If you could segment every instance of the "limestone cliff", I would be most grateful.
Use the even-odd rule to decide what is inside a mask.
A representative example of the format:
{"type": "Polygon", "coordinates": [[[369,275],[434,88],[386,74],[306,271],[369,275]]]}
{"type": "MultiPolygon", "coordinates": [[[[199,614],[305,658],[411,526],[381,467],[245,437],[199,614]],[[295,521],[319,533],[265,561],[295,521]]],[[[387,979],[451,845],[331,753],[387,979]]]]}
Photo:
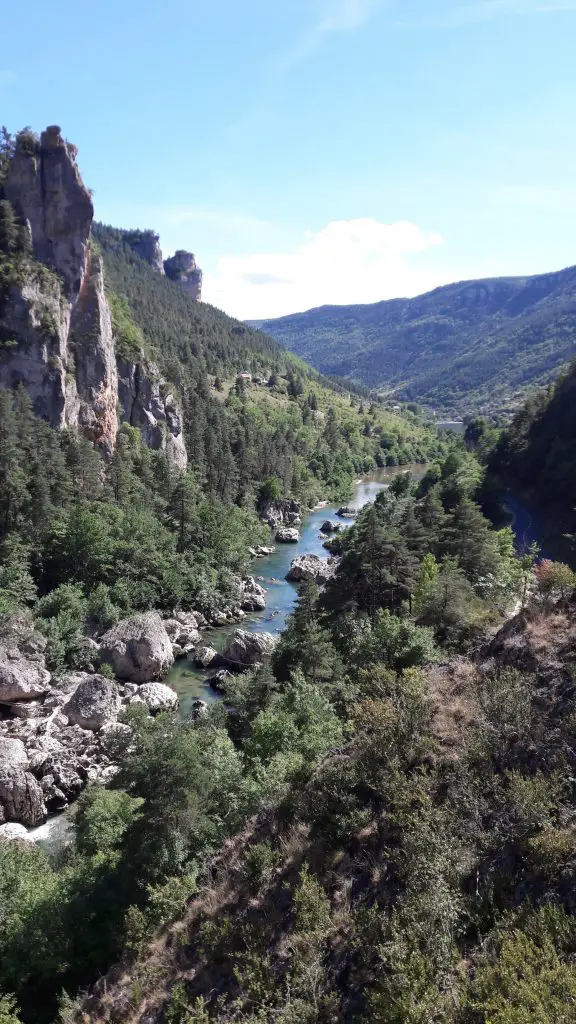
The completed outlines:
{"type": "MultiPolygon", "coordinates": [[[[130,363],[119,356],[103,280],[105,270],[89,239],[94,206],[77,168],[75,147],[63,139],[60,129],[52,125],[38,138],[29,132],[19,133],[3,190],[27,236],[32,258],[23,259],[20,273],[0,298],[0,386],[13,387],[21,383],[30,395],[35,411],[57,429],[76,427],[105,452],[113,450],[120,419],[140,428],[146,445],[168,451],[179,468],[186,465],[181,416],[176,400],[155,366],[144,359],[130,363]]],[[[154,243],[149,254],[153,258],[158,239],[151,231],[147,242],[154,243]]],[[[157,258],[161,268],[161,254],[158,247],[157,258]]]]}
{"type": "Polygon", "coordinates": [[[197,266],[194,254],[188,252],[184,250],[177,250],[174,255],[164,261],[164,269],[167,277],[176,282],[195,300],[201,301],[202,272],[197,266]]]}
{"type": "Polygon", "coordinates": [[[150,230],[132,230],[123,232],[123,237],[127,243],[137,255],[151,266],[156,271],[162,275],[165,273],[162,252],[160,246],[158,234],[150,230]]]}

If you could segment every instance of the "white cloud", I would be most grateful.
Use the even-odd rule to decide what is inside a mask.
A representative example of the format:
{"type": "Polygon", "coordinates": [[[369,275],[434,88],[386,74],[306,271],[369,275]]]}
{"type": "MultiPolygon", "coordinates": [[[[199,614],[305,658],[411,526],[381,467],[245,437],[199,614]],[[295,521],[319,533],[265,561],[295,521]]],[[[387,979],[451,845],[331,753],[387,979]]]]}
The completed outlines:
{"type": "Polygon", "coordinates": [[[293,251],[226,255],[218,261],[216,272],[205,274],[203,293],[205,300],[242,319],[274,317],[320,305],[372,302],[396,296],[417,294],[446,281],[439,280],[437,271],[420,267],[411,259],[443,243],[442,236],[438,232],[426,231],[406,220],[388,224],[370,218],[331,222],[317,232],[307,231],[301,243],[293,251]]]}

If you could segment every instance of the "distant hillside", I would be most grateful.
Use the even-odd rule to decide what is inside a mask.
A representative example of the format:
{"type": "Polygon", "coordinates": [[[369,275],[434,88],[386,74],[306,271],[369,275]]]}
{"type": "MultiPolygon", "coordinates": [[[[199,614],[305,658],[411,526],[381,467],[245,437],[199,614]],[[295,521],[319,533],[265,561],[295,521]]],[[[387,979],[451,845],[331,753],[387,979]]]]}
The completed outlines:
{"type": "Polygon", "coordinates": [[[325,374],[343,376],[401,399],[422,402],[448,414],[476,411],[499,411],[519,405],[529,386],[546,384],[554,380],[572,357],[576,338],[576,266],[561,271],[532,277],[502,278],[463,282],[446,286],[414,299],[396,299],[368,305],[326,306],[273,320],[253,322],[325,374]]]}

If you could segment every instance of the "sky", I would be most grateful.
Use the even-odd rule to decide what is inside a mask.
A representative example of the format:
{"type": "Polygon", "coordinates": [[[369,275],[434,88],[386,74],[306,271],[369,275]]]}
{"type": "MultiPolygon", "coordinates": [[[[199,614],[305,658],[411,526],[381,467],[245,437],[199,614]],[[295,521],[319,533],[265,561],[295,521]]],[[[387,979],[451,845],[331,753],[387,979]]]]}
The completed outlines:
{"type": "Polygon", "coordinates": [[[328,303],[351,303],[414,295],[451,281],[487,276],[533,274],[576,264],[576,0],[206,0],[107,0],[81,5],[75,0],[22,0],[9,6],[0,13],[0,121],[12,130],[58,124],[79,149],[79,166],[94,195],[97,218],[120,227],[154,228],[166,256],[178,248],[192,250],[204,272],[203,298],[238,318],[264,319],[328,303]]]}

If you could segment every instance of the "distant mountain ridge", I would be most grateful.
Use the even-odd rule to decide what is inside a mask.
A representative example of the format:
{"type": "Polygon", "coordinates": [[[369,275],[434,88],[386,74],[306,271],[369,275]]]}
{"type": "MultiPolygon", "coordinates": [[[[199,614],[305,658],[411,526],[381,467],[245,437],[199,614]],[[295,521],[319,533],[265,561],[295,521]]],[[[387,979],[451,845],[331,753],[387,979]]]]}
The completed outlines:
{"type": "Polygon", "coordinates": [[[325,306],[276,319],[250,321],[324,373],[348,378],[402,400],[417,401],[449,414],[476,411],[501,411],[519,404],[531,386],[553,382],[574,355],[576,339],[576,266],[559,271],[533,276],[484,279],[449,284],[413,299],[394,299],[366,305],[325,306]]]}

